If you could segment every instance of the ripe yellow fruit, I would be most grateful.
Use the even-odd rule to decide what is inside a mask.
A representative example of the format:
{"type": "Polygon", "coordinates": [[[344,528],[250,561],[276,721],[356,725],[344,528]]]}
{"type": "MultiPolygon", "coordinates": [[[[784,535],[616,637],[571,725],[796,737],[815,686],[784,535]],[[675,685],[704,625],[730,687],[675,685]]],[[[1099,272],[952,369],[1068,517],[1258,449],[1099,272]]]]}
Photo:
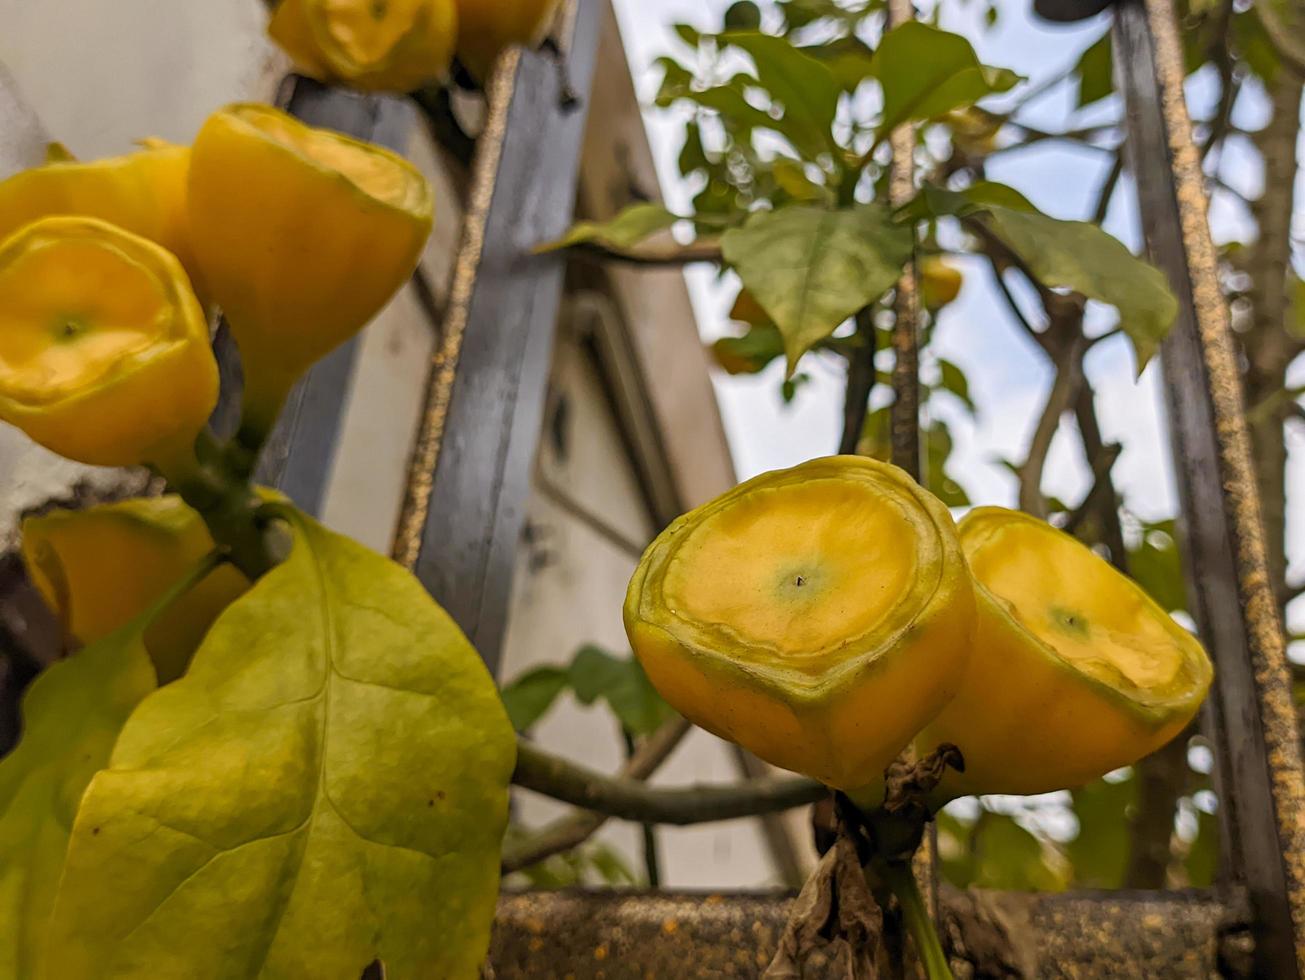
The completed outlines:
{"type": "Polygon", "coordinates": [[[979,508],[962,520],[958,531],[976,583],[978,612],[974,654],[961,690],[916,741],[922,753],[948,741],[958,746],[965,758],[965,773],[949,773],[941,788],[944,796],[991,793],[1033,794],[1074,787],[1149,755],[1186,728],[1208,691],[1214,670],[1202,646],[1139,587],[1074,538],[1030,516],[998,508],[979,508]]]}
{"type": "MultiPolygon", "coordinates": [[[[214,548],[214,543],[200,516],[175,495],[157,498],[137,499],[75,511],[56,511],[22,522],[22,554],[30,579],[70,634],[83,644],[92,644],[132,622],[161,599],[214,548]]],[[[230,565],[222,565],[174,602],[146,631],[145,642],[162,684],[180,677],[215,618],[250,586],[248,580],[230,565]]]]}
{"type": "Polygon", "coordinates": [[[33,440],[66,457],[91,465],[124,466],[152,463],[167,472],[171,464],[192,458],[193,444],[216,404],[219,377],[211,348],[207,321],[178,260],[160,246],[105,222],[91,218],[51,217],[29,224],[0,245],[0,418],[24,430],[33,440]]]}
{"type": "Polygon", "coordinates": [[[191,149],[156,140],[145,140],[137,153],[91,162],[81,162],[53,153],[51,162],[13,175],[0,183],[0,242],[33,221],[50,216],[78,216],[98,218],[156,243],[176,255],[188,272],[198,294],[203,297],[201,285],[197,281],[186,208],[186,189],[191,149]]]}
{"type": "Polygon", "coordinates": [[[936,310],[955,300],[960,293],[964,280],[963,273],[936,256],[928,256],[921,260],[918,266],[921,297],[927,309],[936,310]]]}
{"type": "Polygon", "coordinates": [[[560,5],[560,0],[457,0],[459,32],[457,58],[473,77],[482,83],[488,80],[499,54],[509,46],[520,45],[532,48],[538,47],[546,37],[560,5]]]}
{"type": "Polygon", "coordinates": [[[213,115],[202,128],[193,147],[189,195],[191,222],[205,233],[196,239],[196,254],[214,298],[225,313],[240,350],[245,373],[245,421],[266,433],[293,383],[312,364],[367,325],[411,275],[431,229],[433,208],[430,187],[418,169],[393,152],[326,130],[312,128],[271,107],[250,104],[229,106],[213,115]]]}
{"type": "Polygon", "coordinates": [[[269,34],[305,74],[324,81],[342,83],[360,90],[406,93],[446,78],[458,35],[457,9],[454,0],[281,0],[269,25],[269,34]]]}
{"type": "Polygon", "coordinates": [[[972,585],[948,509],[897,468],[865,457],[825,458],[756,478],[674,522],[649,548],[630,584],[623,615],[634,651],[657,689],[672,706],[701,727],[743,746],[770,762],[855,794],[880,785],[884,769],[955,693],[969,655],[974,606],[972,585]]]}

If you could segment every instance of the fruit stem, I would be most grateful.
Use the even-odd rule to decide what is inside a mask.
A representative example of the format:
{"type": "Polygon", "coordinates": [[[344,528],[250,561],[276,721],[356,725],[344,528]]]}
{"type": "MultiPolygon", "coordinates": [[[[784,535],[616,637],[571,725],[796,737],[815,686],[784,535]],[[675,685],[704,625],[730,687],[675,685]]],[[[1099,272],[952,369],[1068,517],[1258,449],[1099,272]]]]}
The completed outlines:
{"type": "Polygon", "coordinates": [[[905,923],[915,945],[919,959],[928,980],[955,980],[912,869],[909,865],[897,862],[884,862],[876,865],[874,869],[895,895],[901,908],[905,923]]]}
{"type": "Polygon", "coordinates": [[[279,563],[274,531],[260,511],[264,502],[254,491],[247,478],[227,467],[228,457],[225,448],[218,446],[209,433],[203,432],[197,441],[198,456],[205,462],[194,461],[187,467],[165,473],[170,487],[201,515],[215,541],[224,551],[234,565],[253,582],[279,563]]]}

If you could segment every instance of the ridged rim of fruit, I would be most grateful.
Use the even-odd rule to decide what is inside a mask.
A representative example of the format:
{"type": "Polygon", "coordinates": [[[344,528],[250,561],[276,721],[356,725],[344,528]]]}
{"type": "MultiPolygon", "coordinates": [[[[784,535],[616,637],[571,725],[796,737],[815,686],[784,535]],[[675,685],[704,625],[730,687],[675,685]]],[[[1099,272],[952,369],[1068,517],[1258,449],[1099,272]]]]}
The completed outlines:
{"type": "Polygon", "coordinates": [[[190,344],[202,344],[206,349],[209,342],[207,321],[179,259],[158,244],[103,220],[78,216],[49,216],[25,225],[0,244],[0,270],[23,254],[43,236],[59,242],[83,239],[100,243],[120,253],[128,261],[142,265],[163,286],[170,314],[167,333],[154,343],[117,355],[110,370],[90,384],[86,384],[43,398],[19,396],[0,390],[0,401],[15,419],[45,414],[97,398],[106,389],[123,384],[131,377],[190,344]]]}
{"type": "Polygon", "coordinates": [[[1183,661],[1183,671],[1191,681],[1182,691],[1169,695],[1157,696],[1134,684],[1124,687],[1116,687],[1079,669],[1012,615],[1001,600],[975,575],[974,583],[980,602],[979,615],[993,614],[999,617],[1005,626],[1022,637],[1032,650],[1061,670],[1069,672],[1081,683],[1086,684],[1140,718],[1157,727],[1169,724],[1176,715],[1193,713],[1205,698],[1213,679],[1213,665],[1200,641],[1178,623],[1136,582],[1119,572],[1080,542],[1047,523],[1024,513],[996,507],[980,507],[971,512],[958,523],[958,535],[967,556],[972,552],[965,542],[980,542],[993,534],[997,526],[1017,522],[1027,524],[1041,533],[1059,535],[1081,548],[1085,558],[1107,564],[1123,585],[1133,590],[1143,605],[1174,639],[1183,661]]]}
{"type": "Polygon", "coordinates": [[[249,137],[340,185],[365,201],[369,207],[385,210],[417,222],[430,223],[434,209],[432,190],[423,174],[406,158],[381,146],[353,138],[333,130],[310,126],[282,111],[261,103],[234,103],[223,108],[205,124],[205,130],[221,119],[242,135],[249,137]],[[290,129],[313,133],[380,158],[391,164],[406,177],[407,199],[400,203],[384,199],[373,194],[344,171],[316,159],[298,147],[279,138],[256,124],[254,118],[271,118],[290,129]]]}
{"type": "Polygon", "coordinates": [[[690,650],[707,665],[746,675],[751,681],[771,688],[787,702],[820,702],[850,678],[877,669],[930,621],[947,615],[967,587],[969,576],[951,515],[945,506],[898,468],[866,457],[845,456],[817,459],[788,470],[764,474],[674,521],[648,548],[631,582],[624,608],[628,629],[638,625],[659,629],[690,650]],[[820,652],[825,662],[805,669],[783,663],[778,651],[773,662],[735,655],[732,650],[744,646],[755,652],[760,646],[755,640],[741,638],[720,624],[705,625],[667,609],[660,589],[666,569],[678,550],[677,537],[756,491],[823,480],[844,481],[850,478],[874,484],[901,502],[908,502],[912,512],[931,533],[931,541],[917,536],[917,572],[915,580],[889,613],[855,637],[848,637],[820,652]]]}

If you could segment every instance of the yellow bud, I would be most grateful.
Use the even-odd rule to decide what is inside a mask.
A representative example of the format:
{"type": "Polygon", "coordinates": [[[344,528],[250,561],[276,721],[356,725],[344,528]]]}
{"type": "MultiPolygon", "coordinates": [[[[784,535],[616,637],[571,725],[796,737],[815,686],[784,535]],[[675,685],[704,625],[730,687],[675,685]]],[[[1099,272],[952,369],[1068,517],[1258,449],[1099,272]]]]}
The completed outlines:
{"type": "Polygon", "coordinates": [[[0,242],[31,222],[47,216],[78,216],[98,218],[156,243],[179,257],[200,296],[205,295],[196,276],[187,216],[186,189],[191,150],[154,139],[143,140],[140,152],[93,162],[80,162],[60,153],[49,153],[50,163],[21,172],[0,183],[0,242]]]}
{"type": "Polygon", "coordinates": [[[1147,756],[1184,729],[1204,699],[1212,679],[1212,666],[1200,643],[1169,616],[1137,585],[1072,537],[1030,516],[998,508],[979,508],[964,519],[958,530],[976,582],[978,613],[975,650],[961,691],[916,741],[922,753],[948,741],[957,745],[965,758],[965,773],[950,773],[943,784],[946,796],[992,793],[1033,794],[1074,787],[1147,756]]]}
{"type": "Polygon", "coordinates": [[[457,58],[475,79],[486,82],[499,55],[507,46],[518,45],[535,48],[545,39],[558,10],[561,0],[457,0],[459,32],[457,47],[457,58]]]}
{"type": "Polygon", "coordinates": [[[125,466],[152,463],[166,470],[174,461],[187,459],[218,398],[218,374],[204,315],[177,258],[154,243],[97,219],[52,217],[29,224],[0,245],[0,418],[24,430],[33,440],[69,458],[92,465],[125,466]]]}
{"type": "Polygon", "coordinates": [[[457,36],[457,11],[454,0],[281,0],[269,25],[269,35],[285,50],[304,73],[324,81],[343,83],[361,90],[406,93],[447,77],[457,36]]]}
{"type": "Polygon", "coordinates": [[[326,130],[312,128],[279,111],[263,105],[233,105],[214,114],[202,128],[193,147],[189,198],[192,223],[205,231],[196,241],[198,258],[215,300],[223,308],[241,352],[246,377],[245,418],[266,431],[291,385],[314,362],[351,337],[373,318],[411,275],[432,225],[432,199],[427,181],[409,162],[387,150],[326,130]]]}
{"type": "MultiPolygon", "coordinates": [[[[123,627],[148,610],[213,549],[213,541],[199,516],[175,495],[103,505],[80,511],[57,511],[23,521],[22,554],[30,579],[70,634],[83,644],[93,643],[123,627]]],[[[145,642],[163,684],[180,676],[217,615],[249,587],[248,580],[231,566],[223,565],[174,602],[147,630],[145,642]]]]}
{"type": "Polygon", "coordinates": [[[899,469],[874,460],[851,456],[822,459],[756,478],[674,522],[649,548],[631,582],[623,612],[633,649],[656,688],[670,704],[699,726],[745,747],[767,761],[856,794],[881,783],[883,770],[955,693],[969,655],[974,606],[972,586],[949,511],[899,469]]]}
{"type": "Polygon", "coordinates": [[[921,296],[927,310],[937,310],[955,300],[960,293],[964,280],[962,272],[934,255],[921,260],[919,264],[919,273],[921,296]]]}

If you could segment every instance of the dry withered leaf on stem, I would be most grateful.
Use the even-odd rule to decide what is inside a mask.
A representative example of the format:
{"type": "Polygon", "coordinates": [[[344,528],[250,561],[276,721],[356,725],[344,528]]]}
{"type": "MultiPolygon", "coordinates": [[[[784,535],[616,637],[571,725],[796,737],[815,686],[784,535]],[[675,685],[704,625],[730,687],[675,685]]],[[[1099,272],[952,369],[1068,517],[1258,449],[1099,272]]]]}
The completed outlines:
{"type": "Polygon", "coordinates": [[[827,951],[841,964],[844,980],[879,980],[883,917],[866,881],[853,838],[843,832],[832,849],[828,851],[802,890],[796,901],[775,957],[762,980],[802,980],[804,961],[815,951],[827,951]]]}

